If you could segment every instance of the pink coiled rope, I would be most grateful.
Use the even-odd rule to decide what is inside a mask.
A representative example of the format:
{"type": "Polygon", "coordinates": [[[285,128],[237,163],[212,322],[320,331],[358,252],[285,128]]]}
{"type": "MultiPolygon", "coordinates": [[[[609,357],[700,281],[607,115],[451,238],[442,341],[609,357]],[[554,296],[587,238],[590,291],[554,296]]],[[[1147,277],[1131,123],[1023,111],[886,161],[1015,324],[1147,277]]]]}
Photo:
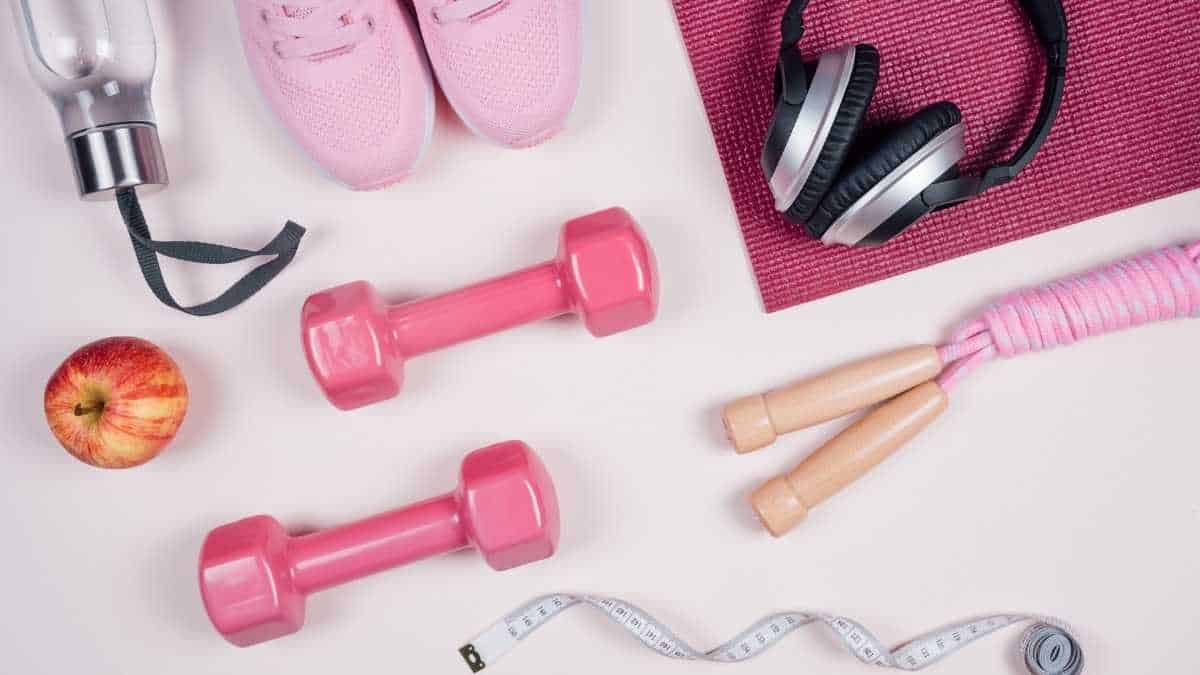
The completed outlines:
{"type": "Polygon", "coordinates": [[[963,378],[982,364],[998,357],[1007,357],[1069,345],[1080,340],[1153,322],[1200,315],[1200,240],[1187,246],[1173,246],[1115,263],[1103,268],[1036,288],[1015,293],[988,308],[980,317],[964,325],[953,334],[949,343],[939,347],[939,354],[946,367],[937,382],[948,393],[963,378]]]}

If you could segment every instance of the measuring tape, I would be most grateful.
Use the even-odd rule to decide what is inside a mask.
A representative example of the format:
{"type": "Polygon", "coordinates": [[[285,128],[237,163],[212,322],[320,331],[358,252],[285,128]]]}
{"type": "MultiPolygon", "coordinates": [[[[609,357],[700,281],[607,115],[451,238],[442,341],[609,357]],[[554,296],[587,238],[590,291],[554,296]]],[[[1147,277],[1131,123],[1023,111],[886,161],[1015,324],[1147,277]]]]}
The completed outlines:
{"type": "Polygon", "coordinates": [[[1004,614],[985,617],[924,634],[890,651],[866,628],[852,619],[823,613],[785,612],[764,618],[731,640],[709,651],[700,651],[690,646],[654,617],[632,604],[619,599],[584,595],[553,594],[537,598],[493,625],[458,650],[471,671],[477,673],[492,665],[521,641],[563,611],[575,605],[589,606],[600,611],[641,641],[646,647],[668,658],[724,663],[742,662],[761,654],[790,633],[807,624],[818,623],[828,626],[841,640],[846,649],[864,663],[910,671],[923,669],[984,636],[1010,625],[1030,621],[1034,623],[1023,636],[1019,647],[1030,675],[1078,675],[1083,670],[1083,654],[1077,642],[1058,620],[1027,614],[1004,614]]]}

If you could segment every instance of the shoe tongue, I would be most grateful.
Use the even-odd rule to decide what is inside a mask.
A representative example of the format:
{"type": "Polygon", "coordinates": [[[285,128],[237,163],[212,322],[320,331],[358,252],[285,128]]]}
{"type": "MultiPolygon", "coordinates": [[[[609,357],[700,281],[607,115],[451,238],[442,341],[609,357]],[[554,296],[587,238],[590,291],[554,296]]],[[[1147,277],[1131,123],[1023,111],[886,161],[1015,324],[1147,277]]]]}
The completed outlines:
{"type": "Polygon", "coordinates": [[[292,18],[296,18],[301,19],[306,17],[316,10],[316,6],[292,5],[282,5],[282,9],[286,15],[292,18]]]}
{"type": "MultiPolygon", "coordinates": [[[[319,8],[313,5],[281,5],[282,10],[286,16],[296,19],[305,19],[319,8]]],[[[343,25],[348,25],[353,22],[352,18],[348,15],[340,17],[343,25]]]]}
{"type": "MultiPolygon", "coordinates": [[[[289,5],[281,4],[279,6],[283,13],[290,18],[301,20],[307,18],[321,7],[315,5],[301,5],[297,4],[289,5]]],[[[337,48],[323,53],[313,55],[309,57],[309,61],[322,61],[326,59],[346,53],[349,49],[348,47],[337,48]]],[[[345,15],[339,18],[342,24],[347,26],[353,23],[353,18],[349,15],[345,15]]]]}
{"type": "MultiPolygon", "coordinates": [[[[281,8],[285,15],[294,19],[303,19],[307,17],[317,10],[319,6],[311,5],[280,5],[281,8]]],[[[340,18],[343,25],[349,25],[354,22],[350,15],[345,15],[340,18]]]]}

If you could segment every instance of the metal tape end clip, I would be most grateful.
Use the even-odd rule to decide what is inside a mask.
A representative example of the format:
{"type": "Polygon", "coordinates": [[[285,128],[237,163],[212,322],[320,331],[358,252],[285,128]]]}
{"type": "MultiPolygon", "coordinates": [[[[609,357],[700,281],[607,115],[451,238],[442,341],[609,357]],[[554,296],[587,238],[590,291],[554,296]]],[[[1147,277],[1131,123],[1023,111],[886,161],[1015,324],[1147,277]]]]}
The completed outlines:
{"type": "Polygon", "coordinates": [[[485,663],[473,644],[466,644],[458,650],[472,673],[477,673],[487,668],[485,663]]]}

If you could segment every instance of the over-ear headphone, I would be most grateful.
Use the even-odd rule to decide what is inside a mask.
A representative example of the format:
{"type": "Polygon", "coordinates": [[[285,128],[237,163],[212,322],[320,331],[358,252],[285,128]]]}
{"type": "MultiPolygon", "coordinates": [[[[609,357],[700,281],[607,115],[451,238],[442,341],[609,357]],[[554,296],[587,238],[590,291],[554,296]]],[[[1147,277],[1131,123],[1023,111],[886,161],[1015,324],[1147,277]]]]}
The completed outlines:
{"type": "Polygon", "coordinates": [[[762,155],[762,166],[779,212],[825,244],[877,246],[886,242],[931,211],[962,203],[1015,178],[1034,158],[1049,135],[1060,107],[1065,83],[1068,45],[1067,24],[1061,0],[1019,0],[1045,52],[1047,61],[1045,86],[1036,123],[1013,158],[976,176],[960,176],[957,165],[964,156],[965,128],[959,108],[947,100],[928,106],[883,135],[877,143],[867,148],[859,136],[878,81],[880,58],[878,51],[869,44],[849,45],[821,55],[816,65],[803,63],[798,46],[804,32],[803,13],[810,0],[791,0],[782,18],[780,52],[775,75],[775,108],[762,155]]]}

